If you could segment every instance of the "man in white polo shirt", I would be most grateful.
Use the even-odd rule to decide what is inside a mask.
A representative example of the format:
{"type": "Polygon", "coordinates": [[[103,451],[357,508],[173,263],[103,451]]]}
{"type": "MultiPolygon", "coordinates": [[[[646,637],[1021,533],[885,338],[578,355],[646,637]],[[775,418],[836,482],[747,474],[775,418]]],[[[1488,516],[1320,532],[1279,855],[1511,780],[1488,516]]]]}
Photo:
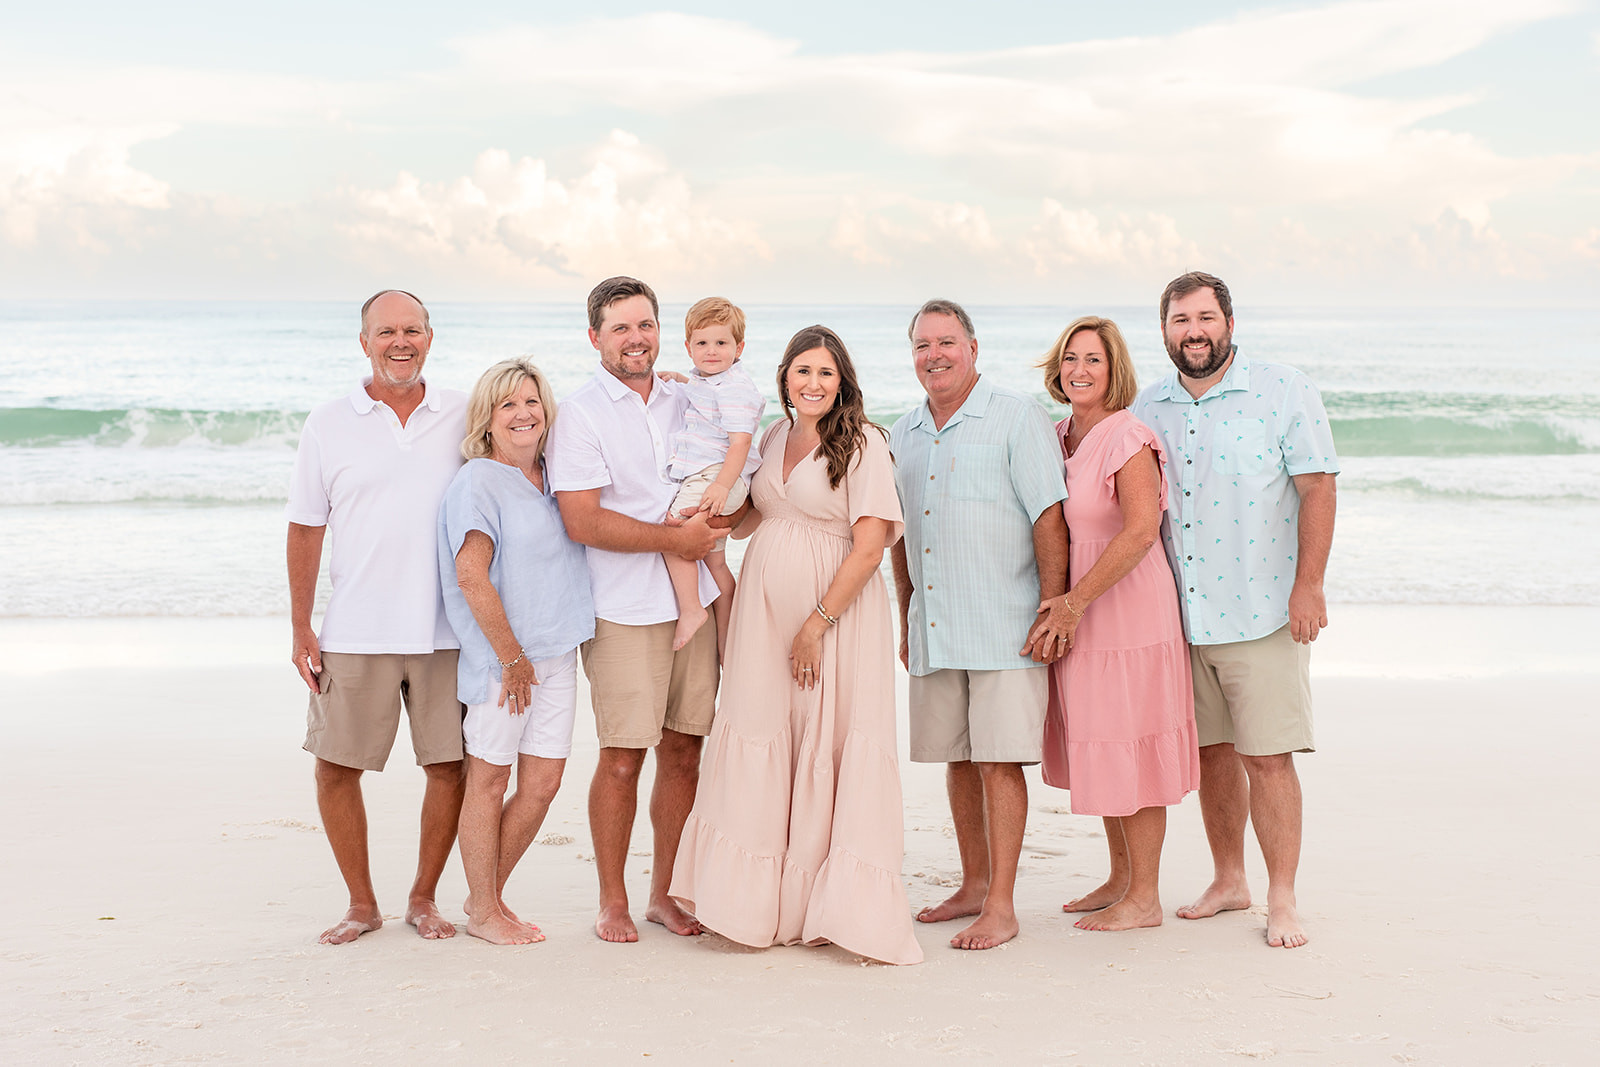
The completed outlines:
{"type": "Polygon", "coordinates": [[[1293,367],[1246,359],[1232,343],[1233,307],[1227,286],[1213,275],[1190,271],[1169,283],[1159,302],[1164,342],[1177,372],[1141,391],[1132,412],[1163,438],[1165,473],[1171,497],[1161,525],[1190,650],[1201,766],[1201,810],[1214,862],[1214,880],[1197,901],[1176,911],[1180,917],[1196,919],[1251,906],[1244,862],[1245,825],[1252,820],[1268,871],[1267,943],[1292,949],[1308,942],[1296,908],[1295,881],[1301,846],[1302,798],[1292,754],[1314,750],[1308,648],[1328,622],[1322,582],[1333,535],[1338,462],[1327,415],[1315,384],[1293,367]]]}
{"type": "MultiPolygon", "coordinates": [[[[551,482],[570,538],[585,546],[597,619],[594,638],[581,646],[601,752],[588,799],[599,884],[598,936],[610,942],[637,942],[639,933],[630,914],[624,875],[645,749],[656,750],[656,776],[649,808],[654,835],[650,893],[645,917],[679,935],[698,935],[702,928],[667,895],[679,840],[697,788],[701,747],[712,721],[718,673],[715,627],[702,627],[680,651],[672,651],[677,604],[661,552],[700,560],[713,548],[716,536],[702,513],[674,526],[663,522],[677,489],[670,476],[671,441],[683,425],[687,402],[681,389],[652,373],[659,348],[659,305],[651,288],[637,279],[616,276],[598,284],[588,298],[589,340],[599,353],[600,370],[563,401],[545,454],[551,482]]],[[[719,593],[704,565],[699,568],[700,603],[708,606],[719,593]]]]}
{"type": "Polygon", "coordinates": [[[439,503],[463,459],[459,449],[465,434],[466,394],[426,385],[421,372],[433,338],[426,308],[410,293],[386,289],[362,307],[360,342],[371,364],[371,375],[351,393],[312,410],[301,435],[287,510],[293,661],[311,693],[305,749],[316,757],[317,798],[325,832],[349,891],[349,908],[343,919],[321,935],[321,943],[344,944],[382,925],[369,867],[366,817],[360,781],[365,770],[381,771],[392,748],[404,703],[417,761],[426,773],[418,867],[404,917],[425,939],[452,937],[456,928],[441,916],[434,901],[437,883],[453,845],[463,796],[462,706],[456,697],[458,643],[446,617],[439,585],[435,539],[439,503]],[[324,536],[333,531],[330,567],[331,591],[320,636],[311,621],[324,536]]]}

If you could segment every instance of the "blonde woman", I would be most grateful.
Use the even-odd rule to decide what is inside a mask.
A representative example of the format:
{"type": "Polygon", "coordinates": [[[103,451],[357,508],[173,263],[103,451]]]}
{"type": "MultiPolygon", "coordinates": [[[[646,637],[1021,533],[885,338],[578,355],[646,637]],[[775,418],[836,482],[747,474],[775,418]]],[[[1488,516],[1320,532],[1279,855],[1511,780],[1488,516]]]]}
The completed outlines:
{"type": "Polygon", "coordinates": [[[1045,783],[1070,790],[1073,812],[1103,816],[1112,870],[1103,886],[1063,906],[1067,912],[1090,912],[1074,924],[1085,930],[1116,930],[1161,925],[1158,876],[1168,808],[1198,786],[1199,764],[1189,657],[1182,630],[1172,569],[1158,541],[1162,511],[1167,505],[1159,438],[1128,410],[1138,387],[1123,335],[1112,320],[1090,316],[1075,320],[1061,333],[1041,365],[1049,395],[1071,406],[1071,416],[1056,425],[1064,459],[1068,496],[1062,505],[1070,537],[1069,592],[1043,603],[1067,653],[1053,664],[1042,769],[1045,783]]]}
{"type": "Polygon", "coordinates": [[[504,903],[503,891],[511,871],[534,838],[557,791],[570,750],[575,708],[576,647],[595,632],[585,551],[568,539],[554,496],[548,490],[543,461],[544,445],[556,414],[555,399],[543,374],[524,358],[494,364],[478,381],[469,400],[463,455],[467,460],[444,497],[439,520],[439,565],[447,614],[461,644],[457,696],[468,707],[463,726],[467,772],[458,839],[469,890],[467,932],[495,944],[525,944],[544,940],[537,926],[519,919],[504,903]],[[517,768],[517,793],[505,801],[514,762],[517,768]]]}

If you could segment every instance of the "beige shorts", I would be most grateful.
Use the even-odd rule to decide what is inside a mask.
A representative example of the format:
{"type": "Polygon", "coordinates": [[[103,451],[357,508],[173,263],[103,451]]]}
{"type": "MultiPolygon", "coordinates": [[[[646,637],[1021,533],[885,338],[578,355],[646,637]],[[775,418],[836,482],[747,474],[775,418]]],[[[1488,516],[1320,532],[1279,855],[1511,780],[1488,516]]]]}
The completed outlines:
{"type": "Polygon", "coordinates": [[[663,727],[686,735],[705,736],[711,731],[719,673],[714,625],[704,625],[678,653],[672,650],[675,623],[670,621],[646,626],[631,626],[596,618],[595,637],[580,646],[585,674],[588,679],[600,747],[648,749],[660,743],[663,727]]]}
{"type": "Polygon", "coordinates": [[[943,763],[964,761],[1025,764],[1035,764],[1042,760],[1043,733],[1048,694],[1048,667],[1042,666],[1005,670],[974,670],[946,669],[910,678],[910,757],[914,762],[943,763]]]}
{"type": "Polygon", "coordinates": [[[463,759],[462,734],[464,707],[456,697],[459,650],[450,649],[424,654],[358,654],[323,652],[318,694],[310,696],[304,749],[325,761],[353,769],[382,771],[397,735],[402,703],[408,717],[416,761],[421,766],[463,759]]]}
{"type": "MultiPolygon", "coordinates": [[[[690,475],[681,482],[679,490],[670,508],[670,514],[679,515],[684,511],[698,507],[705,491],[716,479],[724,464],[716,463],[690,475]]],[[[748,481],[742,477],[735,481],[720,514],[730,515],[743,504],[748,494],[748,481]]],[[[727,531],[717,539],[717,550],[724,549],[727,531]]]]}
{"type": "Polygon", "coordinates": [[[1212,645],[1192,645],[1190,650],[1199,746],[1231,742],[1242,755],[1262,756],[1314,750],[1308,645],[1293,641],[1287,624],[1270,635],[1253,640],[1212,645]]]}

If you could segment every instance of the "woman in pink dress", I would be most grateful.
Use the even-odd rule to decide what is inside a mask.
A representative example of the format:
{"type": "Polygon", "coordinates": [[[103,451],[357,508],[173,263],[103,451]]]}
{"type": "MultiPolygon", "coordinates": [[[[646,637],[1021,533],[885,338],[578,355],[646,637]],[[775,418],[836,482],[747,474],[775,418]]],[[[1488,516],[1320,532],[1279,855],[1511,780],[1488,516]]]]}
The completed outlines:
{"type": "Polygon", "coordinates": [[[901,536],[902,518],[886,436],[865,418],[862,396],[847,350],[832,330],[813,325],[791,338],[778,371],[779,394],[786,414],[766,431],[749,493],[755,508],[732,536],[754,534],[741,566],[724,663],[720,700],[695,801],[676,856],[670,893],[706,927],[746,946],[832,943],[877,960],[904,965],[922,961],[903,882],[903,814],[895,727],[894,640],[887,592],[878,571],[884,551],[901,536]]]}
{"type": "Polygon", "coordinates": [[[1162,924],[1158,879],[1167,808],[1199,785],[1199,766],[1189,659],[1179,617],[1175,582],[1166,554],[1156,544],[1167,496],[1156,435],[1127,410],[1138,388],[1124,338],[1111,320],[1084,316],[1064,329],[1042,363],[1048,393],[1071,406],[1072,414],[1056,426],[1065,459],[1068,498],[1062,503],[1070,534],[1069,591],[1045,603],[1068,651],[1052,668],[1043,767],[1045,783],[1070,790],[1073,812],[1103,816],[1111,861],[1111,874],[1100,888],[1063,906],[1067,912],[1093,912],[1074,923],[1087,930],[1118,930],[1162,924]]]}

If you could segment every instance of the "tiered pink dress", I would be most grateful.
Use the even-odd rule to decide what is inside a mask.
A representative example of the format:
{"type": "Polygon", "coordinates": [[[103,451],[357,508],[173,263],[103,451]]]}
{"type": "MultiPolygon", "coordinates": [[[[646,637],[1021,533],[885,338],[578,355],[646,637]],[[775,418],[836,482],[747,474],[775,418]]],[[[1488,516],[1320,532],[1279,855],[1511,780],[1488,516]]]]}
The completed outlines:
{"type": "Polygon", "coordinates": [[[813,689],[803,690],[791,679],[791,644],[851,550],[851,525],[866,515],[891,522],[890,545],[901,536],[902,519],[887,442],[872,428],[839,489],[829,487],[826,460],[809,455],[782,478],[788,420],[779,420],[762,443],[763,463],[752,479],[751,496],[762,517],[741,566],[723,669],[720,705],[710,736],[695,803],[684,829],[669,891],[709,929],[748,946],[832,942],[853,952],[898,965],[922,961],[902,878],[903,812],[895,729],[894,640],[886,587],[876,572],[823,638],[820,679],[813,689]]]}
{"type": "MultiPolygon", "coordinates": [[[[1073,813],[1116,817],[1132,814],[1145,807],[1174,805],[1200,782],[1190,662],[1179,616],[1176,587],[1167,557],[1158,541],[1130,573],[1086,608],[1070,652],[1052,666],[1042,774],[1049,785],[1070,789],[1073,813]]],[[[1115,487],[1115,474],[1145,446],[1153,450],[1160,468],[1163,450],[1155,434],[1126,409],[1113,413],[1091,429],[1066,463],[1067,499],[1062,503],[1070,537],[1070,585],[1077,585],[1124,526],[1115,487]]],[[[1056,425],[1064,449],[1070,419],[1056,425]]],[[[1162,473],[1160,507],[1167,507],[1167,484],[1162,473]]]]}

